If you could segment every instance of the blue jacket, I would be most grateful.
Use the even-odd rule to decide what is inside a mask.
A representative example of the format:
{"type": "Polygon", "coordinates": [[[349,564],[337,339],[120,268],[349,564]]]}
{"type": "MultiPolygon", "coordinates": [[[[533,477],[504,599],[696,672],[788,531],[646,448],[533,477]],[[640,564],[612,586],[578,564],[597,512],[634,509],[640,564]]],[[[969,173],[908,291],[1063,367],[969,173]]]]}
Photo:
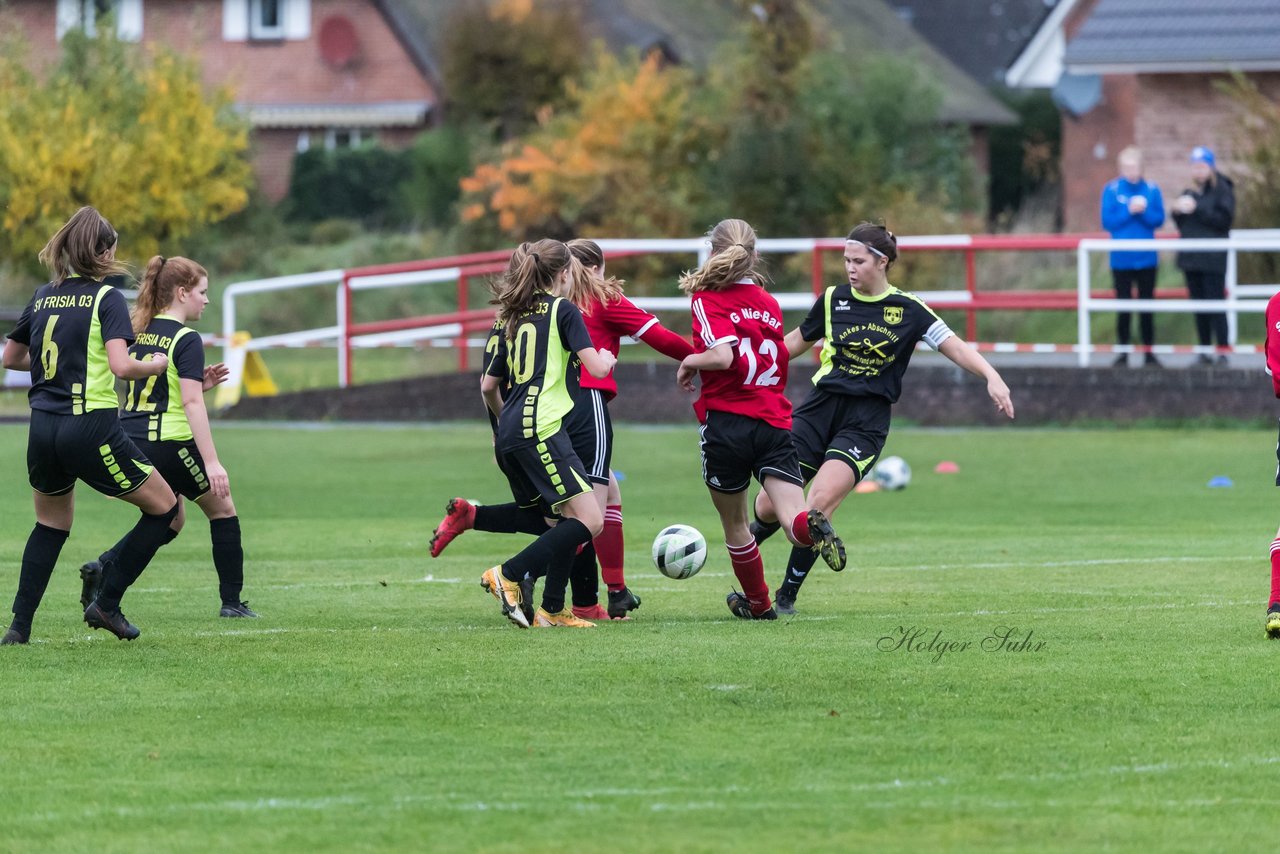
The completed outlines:
{"type": "MultiPolygon", "coordinates": [[[[1136,184],[1117,177],[1104,187],[1101,200],[1101,220],[1103,228],[1115,239],[1150,239],[1154,237],[1154,230],[1165,222],[1165,210],[1161,193],[1157,186],[1144,180],[1136,184]],[[1149,205],[1140,215],[1130,214],[1128,207],[1130,199],[1137,196],[1145,196],[1149,205]]],[[[1112,252],[1110,256],[1110,267],[1116,270],[1131,270],[1153,268],[1157,266],[1157,253],[1153,252],[1112,252]]]]}

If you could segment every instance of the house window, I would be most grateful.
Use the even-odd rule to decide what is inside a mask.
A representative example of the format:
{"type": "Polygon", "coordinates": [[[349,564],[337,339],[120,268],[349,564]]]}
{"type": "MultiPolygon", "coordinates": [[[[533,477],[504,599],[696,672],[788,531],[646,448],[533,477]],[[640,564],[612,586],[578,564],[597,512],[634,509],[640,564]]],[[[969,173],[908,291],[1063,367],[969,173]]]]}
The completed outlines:
{"type": "Polygon", "coordinates": [[[60,40],[70,29],[81,29],[91,37],[96,36],[98,22],[110,16],[115,18],[117,37],[123,40],[138,41],[142,35],[142,0],[57,0],[57,36],[60,40]]]}
{"type": "Polygon", "coordinates": [[[363,132],[358,128],[330,128],[325,133],[325,148],[329,150],[356,147],[366,141],[372,141],[373,137],[367,130],[363,132]]]}
{"type": "Polygon", "coordinates": [[[250,0],[249,7],[249,34],[251,39],[264,40],[280,40],[285,37],[284,14],[284,0],[250,0]]]}

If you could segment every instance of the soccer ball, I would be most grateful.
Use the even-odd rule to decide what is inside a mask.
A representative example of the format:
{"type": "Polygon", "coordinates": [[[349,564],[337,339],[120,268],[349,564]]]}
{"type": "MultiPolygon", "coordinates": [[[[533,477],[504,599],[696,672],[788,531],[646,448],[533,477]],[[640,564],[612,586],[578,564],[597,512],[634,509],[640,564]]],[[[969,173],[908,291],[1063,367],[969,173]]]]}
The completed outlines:
{"type": "Polygon", "coordinates": [[[676,524],[665,528],[659,532],[652,545],[652,558],[658,570],[669,578],[684,579],[694,575],[704,566],[707,555],[707,547],[706,540],[700,532],[691,526],[676,524]]]}
{"type": "Polygon", "coordinates": [[[906,487],[911,481],[911,469],[904,459],[898,456],[890,456],[882,459],[875,465],[871,478],[886,490],[900,490],[906,487]]]}

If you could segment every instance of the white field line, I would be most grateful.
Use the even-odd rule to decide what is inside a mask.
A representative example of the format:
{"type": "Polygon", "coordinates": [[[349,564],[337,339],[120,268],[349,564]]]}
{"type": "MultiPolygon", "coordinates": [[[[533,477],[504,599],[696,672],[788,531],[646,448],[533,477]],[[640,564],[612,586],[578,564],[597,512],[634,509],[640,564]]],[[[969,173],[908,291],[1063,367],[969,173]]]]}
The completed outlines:
{"type": "MultiPolygon", "coordinates": [[[[874,571],[908,571],[986,569],[1046,569],[1119,565],[1187,563],[1217,563],[1229,561],[1264,561],[1259,555],[1239,556],[1189,557],[1157,556],[1146,558],[1123,558],[1041,562],[1033,563],[1012,561],[1006,562],[962,563],[893,566],[877,566],[874,571]]],[[[283,584],[253,584],[254,589],[287,591],[289,590],[375,586],[409,585],[429,583],[456,584],[469,582],[469,577],[436,577],[430,574],[420,579],[352,579],[348,581],[302,582],[283,584]]],[[[136,587],[131,590],[140,593],[188,593],[190,589],[165,587],[136,587]]],[[[668,592],[682,592],[689,589],[688,585],[655,587],[651,585],[647,589],[668,592]]],[[[701,572],[697,578],[734,578],[732,572],[701,572]]],[[[663,578],[655,572],[639,573],[646,578],[663,578]]],[[[857,566],[850,566],[851,573],[857,574],[857,566]]]]}
{"type": "MultiPolygon", "coordinates": [[[[381,797],[349,794],[307,798],[271,797],[137,807],[125,806],[99,806],[74,813],[46,812],[27,815],[31,823],[56,824],[103,817],[146,818],[199,813],[240,814],[282,812],[313,812],[347,808],[362,812],[376,808],[396,810],[419,804],[459,812],[539,812],[546,809],[546,799],[490,801],[477,801],[462,795],[448,793],[381,797]]],[[[959,790],[943,800],[922,802],[919,789],[949,790],[981,784],[986,780],[938,777],[915,780],[900,779],[848,784],[802,786],[801,790],[816,794],[902,793],[903,799],[875,801],[858,801],[851,805],[861,809],[918,809],[922,804],[932,807],[976,806],[994,810],[1022,809],[1032,806],[1077,809],[1089,804],[1122,806],[1145,803],[1142,799],[1091,801],[1086,793],[1079,801],[1026,798],[1012,801],[970,796],[959,790]]],[[[744,807],[743,796],[759,796],[761,810],[787,806],[775,800],[772,789],[735,785],[723,787],[696,787],[612,788],[569,791],[563,796],[577,803],[571,808],[582,811],[629,808],[634,801],[664,798],[647,805],[651,811],[710,811],[723,809],[730,797],[735,806],[744,807]],[[600,801],[622,801],[614,806],[600,801]]],[[[1280,764],[1280,756],[1248,756],[1242,758],[1113,766],[1076,771],[997,775],[994,779],[1002,783],[1029,785],[1099,778],[1149,777],[1201,770],[1239,771],[1280,764]]],[[[1220,800],[1210,799],[1168,800],[1161,804],[1208,808],[1241,805],[1273,805],[1280,802],[1273,799],[1232,798],[1220,800]]]]}

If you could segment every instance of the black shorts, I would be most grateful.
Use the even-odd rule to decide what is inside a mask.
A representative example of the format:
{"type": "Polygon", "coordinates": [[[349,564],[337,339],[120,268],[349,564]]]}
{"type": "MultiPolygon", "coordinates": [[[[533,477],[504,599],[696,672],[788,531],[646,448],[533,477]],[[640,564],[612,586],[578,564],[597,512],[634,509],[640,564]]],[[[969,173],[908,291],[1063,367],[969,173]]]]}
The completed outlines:
{"type": "Polygon", "coordinates": [[[128,494],[142,485],[153,470],[149,460],[121,429],[117,410],[104,408],[81,415],[60,415],[32,409],[27,454],[29,481],[34,490],[45,495],[58,496],[71,492],[78,478],[100,493],[113,497],[128,494]]]}
{"type": "Polygon", "coordinates": [[[205,471],[205,465],[194,440],[172,440],[157,442],[135,439],[137,445],[147,456],[175,493],[193,501],[198,500],[211,488],[205,471]]]}
{"type": "Polygon", "coordinates": [[[712,410],[707,413],[707,421],[699,430],[704,480],[709,487],[723,493],[734,494],[746,490],[753,475],[762,485],[766,476],[773,476],[803,486],[795,449],[788,431],[757,419],[733,413],[712,410]]]}
{"type": "Polygon", "coordinates": [[[587,479],[594,484],[605,484],[609,483],[613,435],[611,421],[603,392],[597,389],[582,389],[570,415],[565,417],[562,428],[568,435],[574,451],[585,468],[587,479]]]}
{"type": "Polygon", "coordinates": [[[507,474],[513,497],[522,508],[539,504],[545,515],[554,516],[561,504],[580,494],[592,492],[592,487],[586,477],[582,463],[574,452],[567,434],[562,429],[547,439],[533,445],[525,445],[499,452],[500,467],[507,474]]]}
{"type": "Polygon", "coordinates": [[[1278,439],[1277,444],[1277,462],[1276,485],[1280,488],[1280,439],[1278,439]]]}
{"type": "Polygon", "coordinates": [[[891,404],[882,397],[832,394],[815,388],[793,415],[792,435],[801,468],[806,482],[812,479],[825,460],[837,460],[849,466],[859,481],[874,464],[882,451],[890,428],[891,404]]]}

